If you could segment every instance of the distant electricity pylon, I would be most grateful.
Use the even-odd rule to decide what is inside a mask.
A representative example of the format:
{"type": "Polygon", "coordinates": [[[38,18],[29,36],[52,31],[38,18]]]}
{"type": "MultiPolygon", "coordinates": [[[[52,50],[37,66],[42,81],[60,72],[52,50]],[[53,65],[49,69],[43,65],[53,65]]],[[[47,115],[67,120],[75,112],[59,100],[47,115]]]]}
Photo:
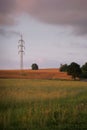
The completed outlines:
{"type": "Polygon", "coordinates": [[[17,42],[19,43],[18,47],[19,49],[18,54],[20,54],[20,68],[22,71],[23,67],[23,58],[25,46],[24,45],[25,43],[23,39],[23,36],[21,34],[21,39],[17,42]]]}

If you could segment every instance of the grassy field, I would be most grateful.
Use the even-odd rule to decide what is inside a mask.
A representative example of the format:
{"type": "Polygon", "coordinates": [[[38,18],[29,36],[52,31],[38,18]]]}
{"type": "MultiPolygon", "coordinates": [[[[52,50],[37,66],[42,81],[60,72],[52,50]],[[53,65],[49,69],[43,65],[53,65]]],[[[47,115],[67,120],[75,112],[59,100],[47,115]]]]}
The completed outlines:
{"type": "Polygon", "coordinates": [[[69,81],[49,80],[39,80],[19,79],[0,79],[0,130],[87,130],[87,82],[75,81],[69,81]]]}

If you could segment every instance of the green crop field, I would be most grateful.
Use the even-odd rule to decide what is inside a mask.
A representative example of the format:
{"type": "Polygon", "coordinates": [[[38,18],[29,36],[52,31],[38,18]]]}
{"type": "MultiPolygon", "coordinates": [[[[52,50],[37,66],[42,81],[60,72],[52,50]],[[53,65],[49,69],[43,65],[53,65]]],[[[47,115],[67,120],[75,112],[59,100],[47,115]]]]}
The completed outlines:
{"type": "Polygon", "coordinates": [[[18,79],[0,79],[0,130],[87,130],[87,82],[77,81],[69,81],[49,80],[38,80],[18,79]]]}

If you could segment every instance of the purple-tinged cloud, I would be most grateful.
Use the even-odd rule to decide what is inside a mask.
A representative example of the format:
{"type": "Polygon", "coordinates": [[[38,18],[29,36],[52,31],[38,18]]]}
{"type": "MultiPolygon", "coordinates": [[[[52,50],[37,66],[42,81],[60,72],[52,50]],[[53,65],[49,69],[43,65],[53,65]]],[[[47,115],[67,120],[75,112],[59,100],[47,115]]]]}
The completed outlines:
{"type": "Polygon", "coordinates": [[[0,13],[3,14],[7,14],[13,12],[15,10],[16,4],[15,0],[0,0],[0,13]]]}
{"type": "Polygon", "coordinates": [[[15,20],[14,15],[16,11],[17,4],[15,0],[0,0],[0,24],[1,26],[6,25],[11,25],[15,24],[15,20]]]}
{"type": "Polygon", "coordinates": [[[43,22],[45,22],[49,24],[55,24],[63,26],[70,26],[74,29],[76,34],[80,35],[87,34],[87,0],[4,0],[0,0],[0,25],[10,25],[14,24],[16,16],[16,15],[20,14],[20,15],[24,12],[43,22]]]}
{"type": "Polygon", "coordinates": [[[86,34],[87,32],[87,0],[32,0],[35,1],[35,2],[36,3],[32,2],[32,9],[29,9],[28,7],[29,1],[26,2],[28,2],[26,6],[26,10],[33,16],[42,21],[46,22],[50,24],[56,24],[64,26],[72,26],[75,30],[76,34],[86,34]]]}

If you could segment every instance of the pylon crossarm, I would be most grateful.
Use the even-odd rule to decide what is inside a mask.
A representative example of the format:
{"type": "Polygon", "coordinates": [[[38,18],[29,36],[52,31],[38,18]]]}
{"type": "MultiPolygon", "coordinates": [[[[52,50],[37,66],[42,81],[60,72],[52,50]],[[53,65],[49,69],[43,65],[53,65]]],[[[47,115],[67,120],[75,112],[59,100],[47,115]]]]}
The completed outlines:
{"type": "Polygon", "coordinates": [[[21,43],[25,44],[24,39],[23,41],[22,39],[17,42],[19,43],[21,43]]]}
{"type": "Polygon", "coordinates": [[[25,54],[25,52],[23,51],[19,51],[18,54],[22,53],[25,54]]]}
{"type": "Polygon", "coordinates": [[[21,47],[25,49],[25,46],[23,45],[18,45],[18,49],[19,48],[21,47]]]}

